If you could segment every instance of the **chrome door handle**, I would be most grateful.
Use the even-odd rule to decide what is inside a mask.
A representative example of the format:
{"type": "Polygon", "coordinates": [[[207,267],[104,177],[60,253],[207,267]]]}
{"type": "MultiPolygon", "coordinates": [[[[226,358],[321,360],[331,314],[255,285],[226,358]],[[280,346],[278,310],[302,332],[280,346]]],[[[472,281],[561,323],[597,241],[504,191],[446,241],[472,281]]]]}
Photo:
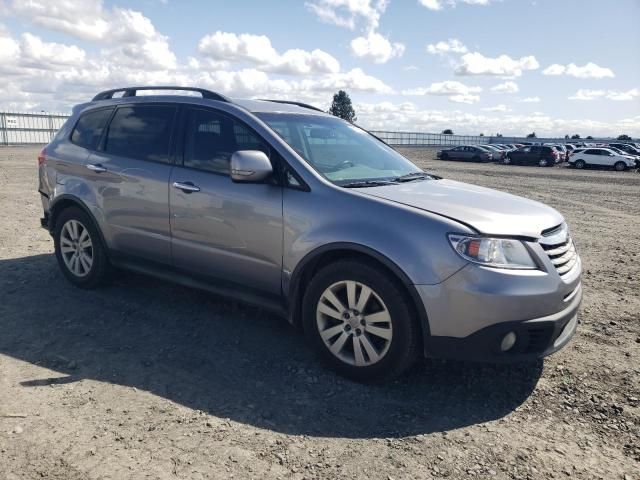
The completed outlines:
{"type": "Polygon", "coordinates": [[[173,187],[181,190],[186,193],[200,192],[200,187],[197,186],[190,182],[173,182],[173,187]]]}
{"type": "Polygon", "coordinates": [[[99,164],[88,164],[87,163],[86,168],[97,173],[102,173],[107,171],[107,169],[101,165],[99,164]]]}

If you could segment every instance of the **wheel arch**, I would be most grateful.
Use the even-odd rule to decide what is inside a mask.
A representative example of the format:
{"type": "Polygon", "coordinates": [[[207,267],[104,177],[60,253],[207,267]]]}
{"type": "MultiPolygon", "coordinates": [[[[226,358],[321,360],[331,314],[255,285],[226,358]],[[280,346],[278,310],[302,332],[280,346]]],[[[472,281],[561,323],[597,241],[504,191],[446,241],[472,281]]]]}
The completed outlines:
{"type": "Polygon", "coordinates": [[[79,198],[70,194],[64,194],[57,197],[52,203],[49,208],[48,230],[53,236],[57,219],[64,210],[71,207],[78,207],[89,217],[98,233],[100,240],[105,248],[105,251],[108,257],[108,250],[102,230],[94,215],[85,203],[79,198]]]}
{"type": "Polygon", "coordinates": [[[369,247],[355,243],[345,242],[338,242],[319,247],[309,253],[299,262],[290,278],[287,295],[288,311],[288,321],[297,327],[301,324],[302,302],[308,283],[316,272],[325,265],[344,259],[360,259],[376,266],[394,276],[400,281],[414,311],[419,321],[423,341],[425,345],[430,332],[427,314],[424,306],[417,291],[409,278],[400,267],[385,255],[369,247]]]}

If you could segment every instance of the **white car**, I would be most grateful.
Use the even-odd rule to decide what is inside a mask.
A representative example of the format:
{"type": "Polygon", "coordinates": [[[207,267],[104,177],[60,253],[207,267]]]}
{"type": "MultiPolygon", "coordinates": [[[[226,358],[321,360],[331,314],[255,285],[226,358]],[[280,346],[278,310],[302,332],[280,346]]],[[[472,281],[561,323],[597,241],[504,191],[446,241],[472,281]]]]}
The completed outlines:
{"type": "Polygon", "coordinates": [[[579,169],[584,168],[589,165],[598,166],[607,166],[612,167],[618,171],[636,167],[636,160],[631,156],[618,154],[611,150],[606,148],[587,148],[575,150],[569,159],[569,163],[579,169]]]}

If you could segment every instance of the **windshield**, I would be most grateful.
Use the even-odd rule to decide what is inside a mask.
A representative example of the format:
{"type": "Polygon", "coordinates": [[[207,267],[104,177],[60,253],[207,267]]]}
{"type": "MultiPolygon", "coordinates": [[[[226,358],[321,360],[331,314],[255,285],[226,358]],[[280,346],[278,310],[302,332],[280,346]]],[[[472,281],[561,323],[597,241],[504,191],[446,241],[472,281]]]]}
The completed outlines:
{"type": "Polygon", "coordinates": [[[339,185],[353,184],[355,182],[382,181],[390,181],[409,174],[423,172],[418,167],[390,147],[360,128],[338,118],[303,114],[265,113],[255,113],[258,117],[266,123],[306,161],[327,179],[339,185]]]}

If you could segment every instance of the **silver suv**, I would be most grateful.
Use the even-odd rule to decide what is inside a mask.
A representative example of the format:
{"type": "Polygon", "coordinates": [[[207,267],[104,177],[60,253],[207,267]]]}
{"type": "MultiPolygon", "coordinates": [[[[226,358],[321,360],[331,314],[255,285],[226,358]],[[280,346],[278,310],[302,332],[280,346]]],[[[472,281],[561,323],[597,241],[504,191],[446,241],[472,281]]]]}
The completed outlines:
{"type": "Polygon", "coordinates": [[[330,367],[355,380],[369,381],[400,374],[420,355],[489,361],[530,359],[551,354],[566,345],[576,329],[581,298],[581,263],[562,216],[556,210],[532,200],[429,175],[367,131],[302,103],[264,100],[232,100],[208,90],[173,87],[140,87],[106,91],[74,109],[71,117],[39,156],[39,190],[44,211],[42,224],[54,237],[56,258],[66,278],[80,288],[93,288],[105,281],[112,266],[129,269],[258,304],[279,313],[301,328],[330,367]],[[164,94],[140,95],[143,90],[186,90],[190,95],[164,94]]]}

